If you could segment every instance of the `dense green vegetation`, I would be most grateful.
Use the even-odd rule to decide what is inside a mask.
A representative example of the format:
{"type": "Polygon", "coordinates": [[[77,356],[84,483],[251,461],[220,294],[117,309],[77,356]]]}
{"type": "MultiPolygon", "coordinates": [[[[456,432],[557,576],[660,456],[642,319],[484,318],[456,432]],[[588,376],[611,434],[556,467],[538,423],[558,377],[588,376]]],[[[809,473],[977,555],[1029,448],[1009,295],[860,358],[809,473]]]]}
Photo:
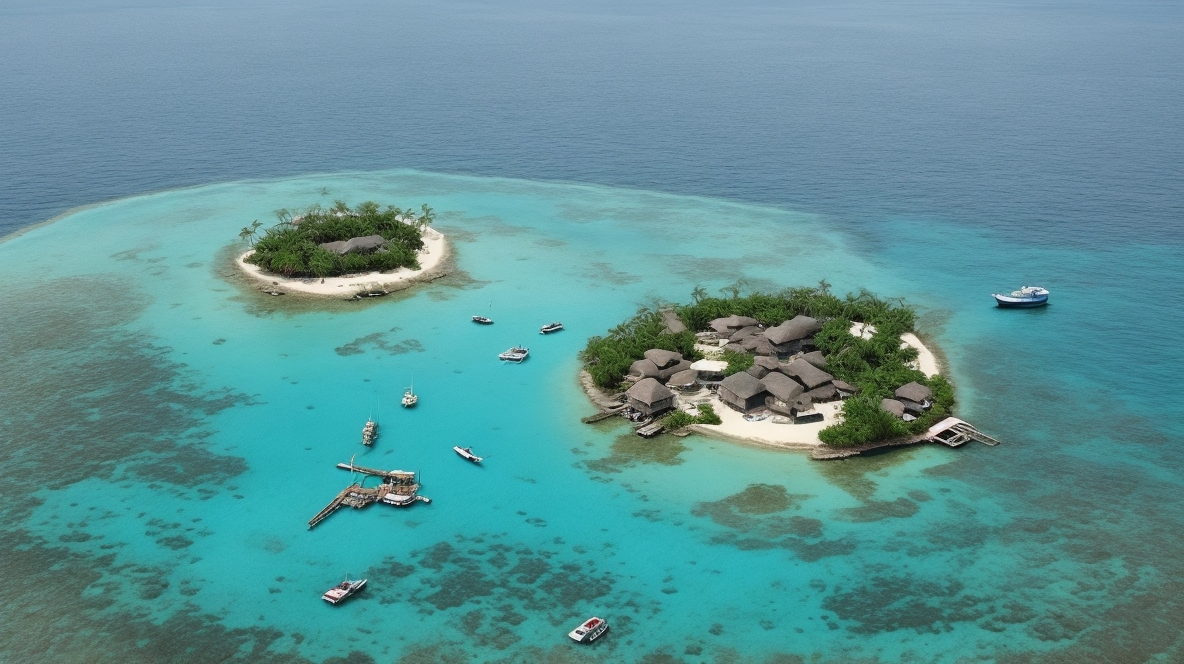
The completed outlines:
{"type": "Polygon", "coordinates": [[[287,210],[276,211],[280,223],[266,230],[262,238],[257,238],[258,221],[240,231],[240,238],[253,241],[255,252],[246,260],[267,270],[290,277],[323,277],[370,271],[388,271],[406,267],[419,268],[417,253],[423,246],[422,233],[434,216],[431,208],[424,204],[419,211],[404,210],[391,206],[382,209],[376,202],[367,201],[352,209],[343,201],[336,201],[332,208],[313,207],[303,212],[295,224],[293,215],[287,210]],[[352,253],[341,255],[318,246],[323,243],[346,240],[379,234],[388,242],[382,249],[369,253],[352,253]]]}
{"type": "Polygon", "coordinates": [[[710,404],[701,404],[697,406],[698,410],[698,415],[693,415],[681,410],[676,410],[663,417],[662,422],[667,431],[674,431],[695,424],[719,424],[723,422],[710,404]]]}
{"type": "MultiPolygon", "coordinates": [[[[579,357],[599,387],[613,389],[619,387],[631,364],[651,348],[674,349],[690,359],[702,358],[694,348],[694,331],[705,331],[712,319],[734,315],[749,316],[770,327],[801,314],[823,320],[823,328],[813,339],[827,359],[827,372],[859,388],[858,394],[844,402],[842,423],[826,428],[821,434],[822,441],[832,446],[853,446],[918,433],[949,414],[955,401],[952,386],[941,376],[930,378],[907,365],[918,357],[915,348],[901,347],[900,334],[914,330],[915,312],[900,301],[883,300],[866,291],[839,297],[831,294],[828,283],[823,282],[817,287],[790,288],[776,293],[756,293],[741,297],[739,284],[723,289],[727,297],[709,297],[701,287],[694,290],[692,303],[672,307],[692,331],[663,336],[664,325],[658,312],[646,308],[602,337],[593,337],[579,357]],[[881,399],[892,398],[895,388],[913,381],[929,386],[934,395],[934,406],[914,422],[905,422],[880,409],[881,399]],[[848,333],[853,322],[869,323],[877,329],[870,339],[857,338],[848,333]]],[[[723,359],[728,362],[727,375],[747,369],[752,363],[752,355],[725,351],[723,359]]]]}

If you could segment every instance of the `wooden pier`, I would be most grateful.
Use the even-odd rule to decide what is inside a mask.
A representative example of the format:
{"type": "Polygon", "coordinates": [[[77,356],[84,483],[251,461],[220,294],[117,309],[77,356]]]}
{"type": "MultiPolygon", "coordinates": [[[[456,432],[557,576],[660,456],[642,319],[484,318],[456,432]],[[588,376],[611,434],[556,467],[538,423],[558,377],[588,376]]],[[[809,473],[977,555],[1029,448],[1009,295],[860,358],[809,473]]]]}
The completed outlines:
{"type": "Polygon", "coordinates": [[[970,441],[977,441],[990,446],[1000,445],[1000,441],[983,433],[968,423],[957,418],[948,417],[931,426],[924,434],[880,442],[862,446],[845,448],[821,446],[814,449],[810,457],[816,460],[835,460],[853,457],[873,450],[925,443],[938,443],[954,448],[959,447],[970,441]]]}
{"type": "Polygon", "coordinates": [[[356,482],[342,490],[333,500],[308,522],[308,528],[312,529],[342,507],[362,508],[378,502],[398,507],[411,505],[417,502],[431,503],[429,498],[418,495],[419,484],[415,472],[396,470],[387,471],[358,466],[348,463],[338,463],[337,468],[382,478],[382,483],[372,488],[367,488],[356,482]]]}
{"type": "Polygon", "coordinates": [[[644,438],[650,438],[663,432],[665,428],[661,421],[659,420],[644,425],[636,429],[636,434],[644,438]]]}
{"type": "Polygon", "coordinates": [[[605,420],[614,416],[619,415],[626,407],[625,403],[619,405],[607,408],[596,414],[581,419],[581,421],[589,424],[605,420]]]}

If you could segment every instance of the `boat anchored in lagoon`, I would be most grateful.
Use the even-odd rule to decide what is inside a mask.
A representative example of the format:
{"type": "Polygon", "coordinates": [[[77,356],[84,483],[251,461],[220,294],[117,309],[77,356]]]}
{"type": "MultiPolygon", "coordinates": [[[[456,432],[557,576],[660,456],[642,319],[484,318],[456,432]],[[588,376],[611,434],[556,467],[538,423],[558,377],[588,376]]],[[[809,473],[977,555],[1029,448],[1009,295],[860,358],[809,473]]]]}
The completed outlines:
{"type": "Polygon", "coordinates": [[[1043,306],[1048,303],[1049,291],[1043,287],[1035,286],[1024,286],[1020,289],[1009,294],[1002,294],[996,293],[992,295],[1000,308],[1029,308],[1043,306]]]}
{"type": "Polygon", "coordinates": [[[377,438],[378,424],[372,418],[367,420],[362,432],[362,445],[371,446],[377,438]]]}
{"type": "Polygon", "coordinates": [[[540,334],[544,335],[563,330],[564,327],[562,322],[555,321],[545,325],[540,328],[540,334]]]}
{"type": "Polygon", "coordinates": [[[463,448],[458,446],[454,446],[454,451],[463,458],[476,464],[480,464],[483,460],[483,458],[475,455],[470,447],[463,448]]]}
{"type": "Polygon", "coordinates": [[[606,620],[596,617],[592,617],[583,623],[578,627],[569,633],[568,637],[579,643],[591,643],[601,636],[604,632],[608,630],[608,624],[606,620]]]}
{"type": "Polygon", "coordinates": [[[502,353],[498,356],[500,360],[505,361],[520,363],[526,359],[529,353],[529,348],[520,346],[515,346],[502,353]]]}
{"type": "Polygon", "coordinates": [[[327,602],[333,605],[338,605],[366,586],[368,579],[350,580],[348,578],[341,583],[323,594],[322,599],[327,602]]]}

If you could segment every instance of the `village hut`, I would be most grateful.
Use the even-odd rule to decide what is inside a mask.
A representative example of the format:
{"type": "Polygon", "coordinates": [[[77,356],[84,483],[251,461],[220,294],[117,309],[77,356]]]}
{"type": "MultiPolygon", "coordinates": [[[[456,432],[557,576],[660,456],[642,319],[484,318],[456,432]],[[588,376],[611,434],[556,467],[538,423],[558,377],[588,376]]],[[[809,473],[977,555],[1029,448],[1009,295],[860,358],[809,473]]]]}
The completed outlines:
{"type": "Polygon", "coordinates": [[[644,357],[652,362],[660,369],[665,369],[674,365],[678,362],[683,359],[681,354],[675,351],[659,349],[651,349],[644,352],[644,357]]]}
{"type": "Polygon", "coordinates": [[[821,324],[815,319],[807,316],[799,315],[765,331],[766,337],[774,344],[779,346],[806,339],[821,330],[821,324]]]}
{"type": "Polygon", "coordinates": [[[771,372],[762,378],[761,383],[771,395],[788,406],[804,393],[804,388],[797,382],[781,373],[775,372],[771,372]]]}
{"type": "Polygon", "coordinates": [[[320,247],[332,252],[342,255],[353,253],[369,253],[382,248],[386,243],[386,239],[379,235],[372,235],[370,236],[358,237],[345,241],[340,241],[319,244],[320,247]]]}
{"type": "Polygon", "coordinates": [[[698,379],[698,372],[692,369],[686,369],[673,374],[666,384],[670,388],[688,392],[697,390],[700,386],[698,379]]]}
{"type": "Polygon", "coordinates": [[[728,340],[732,342],[741,342],[745,339],[754,335],[762,331],[762,327],[754,325],[741,328],[732,333],[728,340]]]}
{"type": "Polygon", "coordinates": [[[741,412],[746,412],[762,405],[766,394],[765,386],[757,379],[745,372],[740,372],[725,378],[720,384],[718,395],[722,402],[741,412]]]}
{"type": "Polygon", "coordinates": [[[650,377],[656,377],[660,375],[661,371],[654,362],[648,359],[643,359],[635,361],[631,365],[627,374],[643,378],[650,377]]]}
{"type": "Polygon", "coordinates": [[[904,404],[897,400],[893,399],[883,399],[881,403],[881,409],[899,418],[903,418],[905,415],[905,409],[904,404]]]}
{"type": "Polygon", "coordinates": [[[691,369],[690,368],[692,363],[686,360],[680,359],[678,362],[664,369],[661,369],[657,378],[661,381],[668,381],[674,374],[691,369]]]}
{"type": "Polygon", "coordinates": [[[741,342],[741,346],[747,351],[756,355],[776,357],[779,353],[779,349],[772,344],[761,334],[755,334],[746,338],[741,342]]]}
{"type": "Polygon", "coordinates": [[[690,369],[695,370],[698,374],[699,380],[715,381],[724,379],[723,373],[727,367],[727,362],[720,360],[709,360],[705,359],[696,361],[690,365],[690,369]]]}
{"type": "Polygon", "coordinates": [[[673,407],[674,393],[653,378],[644,378],[632,386],[626,393],[627,402],[630,407],[646,415],[654,415],[668,410],[673,407]]]}
{"type": "Polygon", "coordinates": [[[842,380],[835,379],[832,383],[838,391],[841,398],[846,398],[853,395],[854,393],[858,391],[858,388],[842,380]]]}
{"type": "Polygon", "coordinates": [[[715,319],[709,322],[709,327],[721,335],[726,334],[744,327],[758,325],[759,321],[751,317],[734,315],[732,316],[715,319]]]}
{"type": "Polygon", "coordinates": [[[724,346],[722,350],[734,352],[739,353],[748,353],[748,350],[743,346],[739,344],[733,343],[729,343],[724,346]]]}
{"type": "Polygon", "coordinates": [[[895,396],[899,399],[911,401],[922,405],[927,408],[929,403],[932,398],[932,391],[927,387],[916,382],[911,382],[900,387],[895,390],[895,396]]]}
{"type": "Polygon", "coordinates": [[[838,396],[838,391],[832,383],[826,383],[810,390],[808,393],[814,402],[823,402],[832,400],[838,396]]]}
{"type": "Polygon", "coordinates": [[[802,358],[814,366],[820,369],[825,369],[827,365],[827,362],[824,355],[819,351],[812,351],[803,355],[802,358]]]}
{"type": "Polygon", "coordinates": [[[758,356],[754,358],[754,365],[759,365],[767,368],[771,371],[777,371],[781,368],[779,362],[776,357],[764,356],[758,356]]]}
{"type": "Polygon", "coordinates": [[[676,312],[668,309],[665,309],[659,312],[665,325],[664,334],[676,334],[687,331],[687,327],[678,316],[676,312]]]}
{"type": "Polygon", "coordinates": [[[771,411],[780,415],[791,417],[795,414],[794,413],[791,406],[786,404],[775,397],[771,395],[765,397],[765,406],[771,411]]]}
{"type": "Polygon", "coordinates": [[[797,358],[782,371],[788,375],[798,379],[806,388],[813,389],[827,383],[829,383],[833,380],[832,376],[811,364],[802,358],[797,358]]]}
{"type": "Polygon", "coordinates": [[[770,371],[766,366],[754,364],[744,371],[747,373],[758,379],[764,378],[770,371]]]}
{"type": "Polygon", "coordinates": [[[822,413],[814,409],[813,401],[808,394],[804,394],[796,399],[792,406],[793,418],[794,424],[801,424],[821,421],[825,418],[822,413]]]}

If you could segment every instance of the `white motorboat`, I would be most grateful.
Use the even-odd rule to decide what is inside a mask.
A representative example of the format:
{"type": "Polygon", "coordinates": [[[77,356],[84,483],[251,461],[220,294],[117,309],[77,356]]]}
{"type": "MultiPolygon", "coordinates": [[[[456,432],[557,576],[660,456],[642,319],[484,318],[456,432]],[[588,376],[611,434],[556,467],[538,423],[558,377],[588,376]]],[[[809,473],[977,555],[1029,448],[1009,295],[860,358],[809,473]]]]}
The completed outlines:
{"type": "Polygon", "coordinates": [[[1048,303],[1049,291],[1043,287],[1035,286],[1024,286],[1020,289],[1009,294],[992,294],[999,308],[1029,308],[1043,306],[1048,303]]]}
{"type": "Polygon", "coordinates": [[[351,580],[348,579],[323,594],[322,599],[330,604],[337,605],[362,589],[367,583],[368,579],[351,580]]]}
{"type": "Polygon", "coordinates": [[[402,407],[409,408],[414,407],[417,403],[419,397],[414,393],[413,384],[406,388],[401,400],[402,407]]]}
{"type": "Polygon", "coordinates": [[[480,324],[485,325],[493,324],[494,321],[490,318],[483,316],[476,315],[472,317],[473,322],[480,324]]]}
{"type": "Polygon", "coordinates": [[[606,620],[596,617],[592,617],[570,632],[568,636],[573,640],[580,643],[591,643],[601,636],[609,627],[606,620]]]}
{"type": "Polygon", "coordinates": [[[472,449],[467,447],[463,448],[458,446],[454,446],[454,451],[463,458],[474,463],[478,464],[482,462],[483,458],[475,455],[472,451],[472,449]]]}
{"type": "Polygon", "coordinates": [[[540,333],[545,335],[550,333],[559,331],[565,329],[562,322],[555,321],[545,325],[540,328],[540,333]]]}
{"type": "Polygon", "coordinates": [[[519,346],[515,346],[502,353],[498,356],[500,360],[519,363],[526,359],[529,353],[529,348],[519,346]]]}
{"type": "Polygon", "coordinates": [[[377,437],[378,425],[374,420],[368,419],[366,424],[364,426],[362,434],[362,443],[367,446],[371,446],[377,437]]]}
{"type": "Polygon", "coordinates": [[[398,507],[404,507],[413,504],[417,498],[417,493],[414,491],[410,493],[405,493],[387,492],[381,499],[382,503],[398,507]]]}

